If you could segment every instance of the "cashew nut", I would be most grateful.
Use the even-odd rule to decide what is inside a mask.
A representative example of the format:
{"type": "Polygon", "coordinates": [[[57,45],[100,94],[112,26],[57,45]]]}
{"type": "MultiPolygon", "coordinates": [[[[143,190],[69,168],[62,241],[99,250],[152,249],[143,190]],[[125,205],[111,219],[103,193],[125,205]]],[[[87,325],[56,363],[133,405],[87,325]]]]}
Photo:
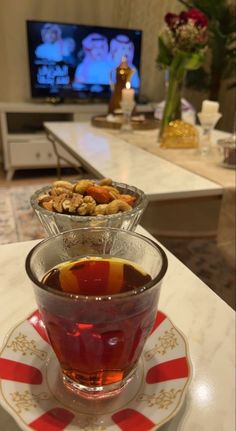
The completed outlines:
{"type": "Polygon", "coordinates": [[[55,188],[60,187],[64,189],[67,189],[71,191],[73,190],[73,184],[68,181],[60,180],[56,180],[58,181],[53,182],[52,187],[55,188]]]}
{"type": "Polygon", "coordinates": [[[106,209],[108,204],[100,204],[95,207],[95,212],[94,210],[95,215],[99,216],[100,215],[105,215],[106,213],[106,209]]]}
{"type": "Polygon", "coordinates": [[[94,182],[90,180],[84,179],[85,180],[80,180],[79,182],[74,185],[74,192],[79,193],[83,195],[84,195],[88,187],[94,184],[94,182]]]}
{"type": "Polygon", "coordinates": [[[130,205],[123,201],[119,199],[115,199],[107,205],[106,212],[107,215],[115,214],[119,212],[125,212],[131,210],[132,208],[130,205]]]}
{"type": "Polygon", "coordinates": [[[101,179],[99,182],[98,180],[98,184],[102,186],[107,185],[112,185],[112,179],[108,178],[105,178],[101,179]]]}

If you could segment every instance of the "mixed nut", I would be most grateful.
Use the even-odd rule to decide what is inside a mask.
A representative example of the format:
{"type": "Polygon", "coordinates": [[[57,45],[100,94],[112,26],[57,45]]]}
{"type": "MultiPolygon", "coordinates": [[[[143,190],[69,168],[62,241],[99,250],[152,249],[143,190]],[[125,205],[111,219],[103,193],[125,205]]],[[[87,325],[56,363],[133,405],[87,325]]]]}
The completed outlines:
{"type": "Polygon", "coordinates": [[[54,182],[49,190],[38,197],[38,202],[40,206],[47,210],[54,212],[65,214],[85,216],[87,215],[92,216],[110,215],[131,210],[137,198],[128,194],[122,194],[113,184],[112,180],[109,178],[104,178],[103,180],[97,181],[86,179],[80,180],[76,183],[60,180],[54,182]]]}

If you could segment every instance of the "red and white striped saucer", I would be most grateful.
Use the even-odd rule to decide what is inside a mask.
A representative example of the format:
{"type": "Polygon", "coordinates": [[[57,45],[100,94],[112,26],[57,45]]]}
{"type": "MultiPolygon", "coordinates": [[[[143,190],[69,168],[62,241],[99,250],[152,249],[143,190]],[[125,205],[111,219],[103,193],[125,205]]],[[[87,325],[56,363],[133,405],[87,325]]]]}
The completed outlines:
{"type": "Polygon", "coordinates": [[[0,403],[16,421],[23,430],[52,431],[153,431],[158,429],[165,423],[174,417],[183,403],[191,375],[191,365],[186,341],[183,335],[173,324],[165,314],[159,311],[151,334],[147,342],[134,379],[119,396],[110,399],[98,401],[89,401],[76,397],[64,388],[59,371],[58,363],[50,346],[38,310],[11,330],[0,355],[0,403]]]}

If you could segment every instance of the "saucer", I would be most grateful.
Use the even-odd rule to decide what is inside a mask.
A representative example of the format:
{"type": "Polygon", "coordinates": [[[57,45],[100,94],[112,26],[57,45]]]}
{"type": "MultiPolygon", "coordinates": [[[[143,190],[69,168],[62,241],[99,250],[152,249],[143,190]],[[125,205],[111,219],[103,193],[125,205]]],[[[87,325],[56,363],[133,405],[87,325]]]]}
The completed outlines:
{"type": "Polygon", "coordinates": [[[159,311],[151,333],[147,341],[134,378],[118,396],[104,400],[89,401],[76,396],[64,388],[57,360],[50,346],[39,311],[35,311],[32,315],[14,327],[8,336],[0,354],[0,403],[16,421],[23,430],[52,431],[76,431],[147,431],[156,430],[175,416],[183,403],[191,375],[191,365],[186,341],[183,335],[163,312],[159,311]]]}

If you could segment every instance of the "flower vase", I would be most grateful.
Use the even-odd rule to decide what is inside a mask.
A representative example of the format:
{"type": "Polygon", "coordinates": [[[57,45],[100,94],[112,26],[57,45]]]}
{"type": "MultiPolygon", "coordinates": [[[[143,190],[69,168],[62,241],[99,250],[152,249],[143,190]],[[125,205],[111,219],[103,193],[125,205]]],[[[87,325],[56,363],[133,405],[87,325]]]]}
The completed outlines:
{"type": "Polygon", "coordinates": [[[169,82],[165,106],[158,138],[161,147],[170,148],[190,148],[198,146],[198,137],[197,129],[193,126],[181,120],[181,100],[182,84],[184,80],[185,73],[189,70],[196,70],[201,66],[204,60],[208,39],[208,19],[206,15],[196,8],[191,8],[187,11],[182,11],[179,15],[171,13],[166,13],[165,18],[166,25],[163,29],[158,39],[158,52],[157,63],[167,71],[169,71],[169,82]]]}
{"type": "Polygon", "coordinates": [[[163,114],[160,127],[159,137],[159,141],[161,142],[165,128],[169,125],[170,122],[176,120],[181,119],[181,98],[183,82],[184,77],[184,73],[180,74],[176,73],[176,70],[171,70],[169,76],[169,83],[168,81],[166,100],[163,114]]]}

